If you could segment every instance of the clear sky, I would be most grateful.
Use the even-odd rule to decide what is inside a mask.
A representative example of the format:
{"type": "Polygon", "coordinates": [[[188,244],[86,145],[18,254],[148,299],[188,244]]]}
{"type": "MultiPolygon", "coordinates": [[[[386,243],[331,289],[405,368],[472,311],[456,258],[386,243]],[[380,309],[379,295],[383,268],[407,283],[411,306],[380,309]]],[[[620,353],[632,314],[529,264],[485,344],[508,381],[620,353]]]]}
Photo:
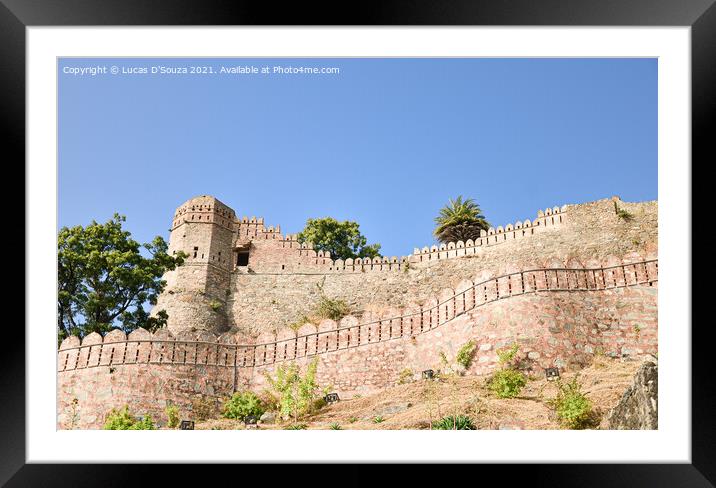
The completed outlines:
{"type": "Polygon", "coordinates": [[[329,216],[357,221],[370,243],[380,242],[383,255],[404,255],[433,242],[433,220],[441,206],[457,195],[474,198],[493,227],[536,216],[537,209],[619,195],[625,201],[657,200],[657,59],[60,59],[59,64],[59,226],[86,225],[93,219],[105,222],[115,211],[127,216],[126,228],[142,243],[159,234],[166,238],[175,207],[195,195],[211,194],[234,209],[239,216],[263,216],[267,225],[281,225],[283,233],[300,232],[307,218],[329,216]],[[181,67],[210,66],[216,71],[222,66],[338,67],[338,74],[151,74],[151,66],[181,67]],[[121,73],[73,74],[72,70],[99,66],[119,68],[121,73]],[[148,74],[122,74],[122,69],[147,68],[148,74]]]}

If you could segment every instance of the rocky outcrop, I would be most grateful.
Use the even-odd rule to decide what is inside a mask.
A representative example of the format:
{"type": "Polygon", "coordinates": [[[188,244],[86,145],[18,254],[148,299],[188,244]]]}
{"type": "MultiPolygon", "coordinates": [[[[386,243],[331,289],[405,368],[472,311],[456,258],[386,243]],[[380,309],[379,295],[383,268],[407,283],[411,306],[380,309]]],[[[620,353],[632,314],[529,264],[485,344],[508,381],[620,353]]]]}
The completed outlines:
{"type": "Polygon", "coordinates": [[[610,411],[606,418],[606,428],[616,430],[654,430],[658,428],[658,366],[654,362],[648,361],[641,365],[635,376],[633,384],[626,390],[617,406],[610,411]]]}

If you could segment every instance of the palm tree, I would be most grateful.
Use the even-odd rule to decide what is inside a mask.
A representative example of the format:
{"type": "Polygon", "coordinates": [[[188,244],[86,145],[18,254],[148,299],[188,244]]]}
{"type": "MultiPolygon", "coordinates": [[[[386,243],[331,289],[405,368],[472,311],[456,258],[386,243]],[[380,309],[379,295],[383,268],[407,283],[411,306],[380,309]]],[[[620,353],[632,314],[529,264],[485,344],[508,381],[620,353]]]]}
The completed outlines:
{"type": "Polygon", "coordinates": [[[481,213],[481,209],[471,198],[463,201],[462,196],[458,196],[455,200],[449,198],[449,204],[440,209],[439,216],[435,218],[436,227],[434,231],[435,237],[442,243],[461,241],[474,240],[480,237],[480,231],[489,229],[489,224],[481,213]]]}

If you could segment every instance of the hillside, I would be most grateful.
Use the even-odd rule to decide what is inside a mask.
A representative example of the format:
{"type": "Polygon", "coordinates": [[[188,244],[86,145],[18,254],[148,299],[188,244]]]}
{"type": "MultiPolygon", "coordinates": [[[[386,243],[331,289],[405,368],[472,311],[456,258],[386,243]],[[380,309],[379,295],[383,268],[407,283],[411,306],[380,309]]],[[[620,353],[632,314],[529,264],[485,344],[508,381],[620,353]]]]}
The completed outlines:
{"type": "MultiPolygon", "coordinates": [[[[429,429],[431,421],[446,415],[461,414],[469,415],[477,429],[533,429],[546,430],[563,428],[547,402],[557,394],[557,384],[542,377],[530,379],[518,397],[511,399],[496,398],[485,386],[486,376],[464,376],[431,381],[421,380],[389,388],[377,394],[343,401],[325,407],[315,414],[300,421],[309,429],[330,429],[332,424],[337,424],[344,430],[360,430],[377,429],[382,430],[429,429]],[[381,417],[385,420],[375,424],[375,417],[381,417]]],[[[595,414],[593,428],[597,428],[604,415],[616,405],[633,378],[640,365],[640,361],[627,361],[596,356],[592,364],[578,372],[562,373],[562,381],[569,381],[577,374],[583,391],[593,405],[595,414]]],[[[213,419],[197,423],[196,429],[245,429],[242,422],[225,419],[213,419]]],[[[260,429],[284,429],[288,425],[260,425],[260,429]]]]}

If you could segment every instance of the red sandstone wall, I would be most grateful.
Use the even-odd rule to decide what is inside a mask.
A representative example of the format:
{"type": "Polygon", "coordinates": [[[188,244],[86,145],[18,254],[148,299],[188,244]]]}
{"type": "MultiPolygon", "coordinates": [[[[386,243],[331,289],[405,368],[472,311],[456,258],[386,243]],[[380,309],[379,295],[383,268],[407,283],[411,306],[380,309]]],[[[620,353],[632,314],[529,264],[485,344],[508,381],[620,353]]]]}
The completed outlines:
{"type": "Polygon", "coordinates": [[[338,324],[327,319],[316,327],[307,323],[297,333],[287,328],[277,334],[261,334],[254,343],[230,333],[217,337],[207,332],[187,333],[174,337],[163,329],[152,335],[140,328],[126,339],[121,331],[113,331],[103,338],[96,333],[85,337],[80,346],[78,338],[66,338],[59,350],[58,426],[62,427],[99,427],[107,410],[129,403],[134,411],[162,418],[165,405],[172,400],[189,416],[191,401],[198,396],[225,397],[238,388],[262,389],[265,373],[273,371],[279,362],[294,360],[301,364],[319,356],[318,380],[345,397],[395,384],[401,371],[408,368],[417,373],[425,369],[440,369],[440,351],[444,351],[451,361],[459,347],[472,338],[479,347],[469,374],[484,374],[496,366],[496,349],[517,341],[520,345],[525,367],[539,373],[546,367],[570,368],[586,361],[597,349],[614,356],[655,353],[657,349],[657,264],[655,260],[607,263],[605,267],[578,269],[556,262],[548,269],[519,271],[474,282],[466,280],[424,303],[401,310],[387,310],[378,316],[368,311],[361,319],[346,317],[338,324]],[[78,398],[76,411],[72,410],[72,399],[78,398]]]}

